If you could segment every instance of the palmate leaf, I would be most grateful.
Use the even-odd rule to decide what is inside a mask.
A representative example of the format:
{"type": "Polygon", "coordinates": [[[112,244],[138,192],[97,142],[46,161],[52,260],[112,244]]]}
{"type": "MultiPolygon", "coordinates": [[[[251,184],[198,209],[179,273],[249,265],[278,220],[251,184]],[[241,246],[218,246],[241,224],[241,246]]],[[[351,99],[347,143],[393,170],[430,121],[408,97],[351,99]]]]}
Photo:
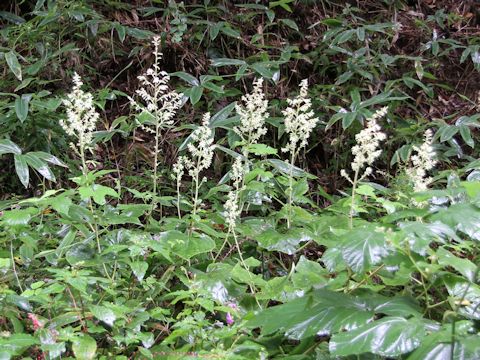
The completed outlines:
{"type": "Polygon", "coordinates": [[[383,356],[394,357],[411,352],[419,346],[425,334],[425,326],[423,322],[417,318],[407,319],[400,317],[387,317],[362,326],[354,330],[333,335],[329,344],[329,348],[332,355],[341,356],[357,355],[364,353],[371,353],[383,356]]]}
{"type": "Polygon", "coordinates": [[[388,247],[385,240],[385,236],[383,232],[377,230],[375,226],[371,225],[367,225],[355,229],[345,234],[341,238],[341,252],[344,260],[356,273],[362,273],[368,270],[374,265],[378,264],[382,259],[388,255],[388,247]]]}

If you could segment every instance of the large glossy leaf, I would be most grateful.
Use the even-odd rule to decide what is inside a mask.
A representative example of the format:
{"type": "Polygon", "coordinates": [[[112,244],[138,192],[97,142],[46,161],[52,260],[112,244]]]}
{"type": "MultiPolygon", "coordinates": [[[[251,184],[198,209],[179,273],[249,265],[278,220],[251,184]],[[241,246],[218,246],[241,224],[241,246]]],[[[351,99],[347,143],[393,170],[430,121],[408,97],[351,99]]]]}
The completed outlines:
{"type": "Polygon", "coordinates": [[[343,356],[356,355],[366,353],[371,353],[383,356],[396,357],[402,354],[409,353],[419,346],[425,334],[424,324],[419,319],[415,318],[407,320],[401,317],[388,317],[365,325],[353,330],[333,335],[329,344],[329,348],[332,355],[343,356]]]}
{"type": "Polygon", "coordinates": [[[452,308],[457,308],[459,313],[467,318],[472,319],[480,320],[480,287],[477,285],[469,282],[458,276],[453,275],[449,275],[445,277],[444,281],[451,299],[450,300],[452,308]]]}
{"type": "Polygon", "coordinates": [[[465,234],[473,239],[480,241],[480,209],[472,204],[455,204],[446,209],[441,210],[432,216],[432,220],[437,221],[437,220],[465,234]]]}
{"type": "Polygon", "coordinates": [[[386,242],[384,233],[380,230],[378,230],[373,226],[367,225],[356,229],[355,229],[345,234],[340,238],[342,239],[341,248],[342,256],[345,261],[355,272],[362,273],[368,270],[373,266],[381,262],[382,258],[388,255],[388,247],[386,242]]]}
{"type": "Polygon", "coordinates": [[[298,340],[317,335],[327,335],[344,330],[351,330],[367,323],[373,319],[374,312],[368,309],[364,301],[344,294],[321,289],[303,297],[291,301],[285,304],[269,308],[255,315],[255,317],[248,322],[247,326],[251,328],[261,327],[264,334],[271,334],[275,332],[284,332],[287,337],[298,340]]]}
{"type": "Polygon", "coordinates": [[[455,325],[455,342],[452,349],[452,324],[447,323],[438,331],[433,332],[427,335],[422,342],[421,346],[414,351],[407,359],[410,360],[475,360],[480,359],[480,348],[479,344],[480,336],[470,334],[472,327],[471,321],[457,321],[455,325]]]}
{"type": "Polygon", "coordinates": [[[469,260],[465,258],[461,258],[455,255],[451,252],[443,248],[439,248],[436,253],[438,260],[439,264],[445,267],[452,267],[461,274],[467,279],[472,282],[476,282],[478,276],[477,272],[478,270],[476,265],[469,260]]]}
{"type": "Polygon", "coordinates": [[[405,239],[408,243],[410,248],[415,252],[421,255],[425,255],[429,249],[430,243],[435,242],[445,243],[449,239],[459,240],[455,233],[455,231],[449,226],[440,222],[429,223],[413,222],[407,222],[399,224],[405,239]]]}

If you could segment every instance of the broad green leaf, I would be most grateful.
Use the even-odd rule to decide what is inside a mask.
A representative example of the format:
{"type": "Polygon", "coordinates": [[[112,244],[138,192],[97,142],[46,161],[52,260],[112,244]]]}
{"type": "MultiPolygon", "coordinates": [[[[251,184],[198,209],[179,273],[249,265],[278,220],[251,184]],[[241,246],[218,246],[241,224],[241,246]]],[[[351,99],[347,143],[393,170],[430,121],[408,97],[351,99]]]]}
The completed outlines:
{"type": "Polygon", "coordinates": [[[284,304],[272,307],[255,314],[255,316],[247,322],[247,327],[252,328],[261,327],[264,335],[272,334],[276,332],[283,332],[288,338],[299,340],[319,335],[323,336],[345,330],[351,330],[368,323],[373,319],[374,313],[368,310],[365,303],[346,294],[333,292],[321,289],[303,297],[295,299],[284,304]]]}
{"type": "Polygon", "coordinates": [[[461,334],[455,337],[457,338],[452,350],[452,336],[451,329],[446,330],[448,331],[435,332],[427,336],[422,342],[421,346],[414,351],[406,360],[476,360],[480,359],[480,352],[479,339],[478,335],[469,335],[461,334]]]}
{"type": "Polygon", "coordinates": [[[175,72],[170,74],[170,76],[176,76],[193,86],[199,86],[200,84],[200,83],[197,78],[192,75],[185,72],[180,72],[182,71],[178,72],[175,72]]]}
{"type": "Polygon", "coordinates": [[[22,70],[16,54],[12,51],[8,51],[10,52],[5,53],[5,59],[7,63],[7,64],[14,75],[16,76],[18,80],[22,81],[22,70]]]}
{"type": "Polygon", "coordinates": [[[436,253],[438,260],[439,264],[445,267],[452,267],[461,274],[467,279],[472,282],[475,282],[479,279],[476,279],[477,275],[477,267],[474,263],[469,260],[465,258],[461,258],[456,256],[451,252],[443,248],[439,248],[436,253]]]}
{"type": "Polygon", "coordinates": [[[386,242],[384,233],[380,230],[378,230],[373,226],[365,226],[354,229],[345,234],[341,237],[342,241],[340,245],[343,259],[351,267],[354,272],[362,273],[368,270],[373,266],[381,262],[382,258],[388,255],[388,247],[386,242]]]}
{"type": "Polygon", "coordinates": [[[451,227],[451,228],[461,232],[475,240],[480,241],[480,209],[476,206],[472,204],[454,204],[446,209],[442,209],[431,217],[432,221],[439,221],[451,227]]]}
{"type": "Polygon", "coordinates": [[[87,187],[80,187],[78,190],[83,200],[84,199],[92,198],[98,205],[102,205],[106,204],[105,196],[111,196],[115,198],[119,197],[118,193],[112,188],[97,184],[92,185],[87,187]]]}
{"type": "Polygon", "coordinates": [[[32,153],[28,153],[24,155],[27,164],[30,166],[47,179],[54,182],[56,181],[55,177],[53,173],[46,162],[42,160],[38,157],[32,153]]]}
{"type": "Polygon", "coordinates": [[[24,156],[15,154],[14,156],[14,160],[15,168],[16,173],[24,187],[27,188],[29,183],[29,171],[27,163],[24,156]]]}
{"type": "Polygon", "coordinates": [[[195,105],[200,99],[203,93],[203,87],[201,86],[195,86],[191,88],[189,92],[190,102],[191,100],[192,105],[195,105]]]}
{"type": "Polygon", "coordinates": [[[396,357],[410,352],[419,346],[425,334],[424,324],[419,320],[415,318],[409,320],[399,317],[387,317],[362,326],[356,329],[333,335],[329,343],[329,348],[332,355],[337,356],[344,356],[357,355],[365,353],[371,353],[388,357],[396,357]]]}
{"type": "Polygon", "coordinates": [[[224,26],[219,30],[223,33],[228,36],[239,39],[241,35],[238,31],[232,28],[227,26],[224,26]]]}
{"type": "Polygon", "coordinates": [[[29,152],[29,154],[54,165],[65,167],[67,167],[68,166],[61,161],[55,156],[45,152],[39,151],[35,152],[29,152]]]}
{"type": "Polygon", "coordinates": [[[458,276],[453,275],[449,275],[445,277],[444,281],[450,296],[450,302],[453,309],[458,308],[458,313],[469,319],[480,320],[480,287],[473,283],[469,282],[458,276]]]}
{"type": "Polygon", "coordinates": [[[10,226],[25,225],[31,220],[33,214],[34,214],[38,211],[35,209],[30,207],[30,208],[21,209],[17,209],[5,211],[3,215],[0,219],[3,223],[10,226]]]}
{"type": "Polygon", "coordinates": [[[141,282],[143,279],[145,275],[148,268],[148,263],[144,261],[135,261],[134,263],[133,261],[130,265],[131,268],[133,273],[139,282],[141,282]]]}
{"type": "Polygon", "coordinates": [[[95,358],[97,347],[96,341],[91,337],[87,335],[83,335],[83,336],[75,338],[72,343],[72,349],[77,360],[91,360],[95,358]]]}
{"type": "Polygon", "coordinates": [[[434,242],[445,243],[448,239],[460,240],[455,233],[449,226],[438,221],[432,222],[434,223],[408,222],[400,223],[399,226],[402,231],[405,240],[413,251],[421,255],[426,255],[431,243],[434,242]]]}
{"type": "Polygon", "coordinates": [[[252,144],[246,149],[251,153],[252,153],[256,155],[274,155],[278,154],[276,149],[264,144],[252,144]]]}
{"type": "Polygon", "coordinates": [[[4,337],[0,337],[0,359],[9,359],[16,355],[21,355],[23,351],[31,346],[39,344],[39,342],[36,338],[29,334],[25,334],[15,334],[8,336],[4,337]]]}
{"type": "Polygon", "coordinates": [[[182,258],[187,260],[196,255],[208,252],[215,248],[215,243],[208,235],[194,233],[189,235],[176,230],[169,230],[159,234],[156,241],[167,243],[170,247],[172,252],[182,258]]]}
{"type": "Polygon", "coordinates": [[[279,19],[279,21],[283,23],[287,26],[294,30],[299,31],[299,29],[295,21],[294,21],[290,19],[279,19]]]}
{"type": "Polygon", "coordinates": [[[98,319],[104,322],[110,326],[114,326],[113,325],[116,319],[116,316],[112,310],[104,306],[91,306],[90,309],[93,315],[98,319]]]}
{"type": "Polygon", "coordinates": [[[233,102],[223,108],[214,115],[212,116],[210,120],[209,127],[214,128],[225,125],[225,121],[231,113],[235,107],[235,102],[233,102]]]}
{"type": "Polygon", "coordinates": [[[302,255],[299,260],[295,267],[295,271],[292,276],[292,281],[295,287],[299,289],[305,290],[311,287],[317,288],[325,286],[327,284],[328,276],[328,272],[317,262],[312,261],[307,259],[302,255]]]}
{"type": "Polygon", "coordinates": [[[14,143],[11,140],[5,139],[1,140],[0,141],[0,156],[4,154],[8,154],[10,153],[18,155],[22,154],[22,150],[14,143]]]}
{"type": "Polygon", "coordinates": [[[281,172],[286,175],[290,175],[291,174],[295,177],[306,176],[310,177],[311,175],[306,172],[302,169],[298,167],[294,166],[292,166],[288,163],[282,160],[278,159],[267,159],[266,162],[267,162],[273,166],[273,167],[281,172]]]}
{"type": "Polygon", "coordinates": [[[291,255],[295,253],[301,242],[305,242],[309,241],[313,239],[311,234],[305,229],[294,228],[285,233],[280,233],[273,229],[270,229],[256,236],[256,240],[261,247],[270,251],[279,251],[291,255]]]}
{"type": "Polygon", "coordinates": [[[17,97],[15,101],[15,111],[18,118],[22,123],[26,120],[28,114],[29,108],[29,103],[32,97],[32,94],[24,94],[20,97],[17,97]]]}

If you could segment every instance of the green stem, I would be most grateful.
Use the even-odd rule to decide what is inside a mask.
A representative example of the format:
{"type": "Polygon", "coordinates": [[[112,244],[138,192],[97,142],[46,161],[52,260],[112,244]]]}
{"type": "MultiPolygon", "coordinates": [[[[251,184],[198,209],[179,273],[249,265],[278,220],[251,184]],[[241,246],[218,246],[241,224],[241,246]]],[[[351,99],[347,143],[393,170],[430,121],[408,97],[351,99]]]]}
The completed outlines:
{"type": "Polygon", "coordinates": [[[352,229],[353,227],[353,220],[355,201],[355,194],[358,180],[359,170],[356,170],[355,173],[354,177],[352,190],[351,203],[349,217],[349,228],[352,229]]]}

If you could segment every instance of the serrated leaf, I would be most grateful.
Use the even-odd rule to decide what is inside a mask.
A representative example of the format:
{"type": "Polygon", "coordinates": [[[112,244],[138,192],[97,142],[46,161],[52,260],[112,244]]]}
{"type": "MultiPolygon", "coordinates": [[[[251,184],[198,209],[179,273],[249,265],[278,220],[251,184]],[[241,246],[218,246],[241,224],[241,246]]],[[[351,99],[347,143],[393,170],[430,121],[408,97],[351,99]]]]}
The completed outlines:
{"type": "Polygon", "coordinates": [[[305,229],[292,229],[285,233],[280,233],[273,229],[270,229],[256,236],[257,241],[261,247],[270,251],[279,251],[285,253],[289,255],[293,255],[296,251],[300,244],[300,243],[309,241],[313,239],[311,234],[305,229]]]}
{"type": "Polygon", "coordinates": [[[465,234],[475,240],[480,241],[480,209],[472,204],[454,204],[448,208],[441,210],[432,216],[432,221],[438,221],[448,225],[452,228],[465,234]]]}

